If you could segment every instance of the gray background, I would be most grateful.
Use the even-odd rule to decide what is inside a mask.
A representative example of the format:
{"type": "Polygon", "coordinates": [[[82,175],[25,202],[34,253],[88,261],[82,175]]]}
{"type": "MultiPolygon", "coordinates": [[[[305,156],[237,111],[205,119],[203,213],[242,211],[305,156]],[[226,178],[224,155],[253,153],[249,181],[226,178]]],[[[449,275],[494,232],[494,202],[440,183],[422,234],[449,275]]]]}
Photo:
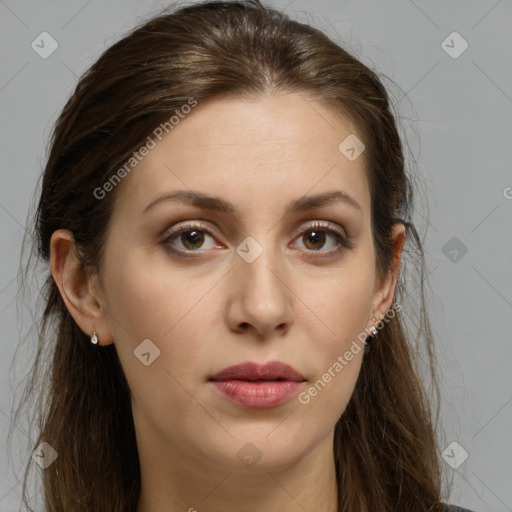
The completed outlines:
{"type": "MultiPolygon", "coordinates": [[[[359,0],[273,1],[269,5],[283,7],[293,18],[312,23],[340,41],[366,64],[390,78],[385,80],[398,104],[401,121],[425,187],[430,216],[416,219],[420,230],[426,231],[425,244],[432,296],[430,305],[443,383],[442,417],[446,433],[443,448],[454,442],[456,458],[465,450],[469,458],[455,469],[447,465],[447,473],[454,482],[449,501],[482,512],[512,511],[511,429],[512,421],[511,336],[512,280],[512,174],[511,170],[512,72],[512,6],[510,0],[454,1],[359,0]],[[470,46],[455,59],[444,50],[455,52],[462,48],[460,39],[443,41],[455,30],[470,46]]],[[[31,197],[44,164],[45,149],[52,125],[80,76],[104,49],[142,19],[168,6],[168,2],[121,0],[26,1],[0,0],[1,53],[0,101],[2,112],[0,203],[0,320],[2,327],[0,369],[0,511],[18,510],[20,489],[13,471],[20,475],[20,457],[7,458],[6,437],[11,418],[12,391],[9,371],[16,346],[29,330],[31,320],[17,315],[16,300],[19,253],[31,197]],[[58,48],[47,60],[40,57],[30,45],[45,30],[58,42],[58,48]]],[[[25,431],[21,424],[14,430],[22,438],[25,431]]]]}

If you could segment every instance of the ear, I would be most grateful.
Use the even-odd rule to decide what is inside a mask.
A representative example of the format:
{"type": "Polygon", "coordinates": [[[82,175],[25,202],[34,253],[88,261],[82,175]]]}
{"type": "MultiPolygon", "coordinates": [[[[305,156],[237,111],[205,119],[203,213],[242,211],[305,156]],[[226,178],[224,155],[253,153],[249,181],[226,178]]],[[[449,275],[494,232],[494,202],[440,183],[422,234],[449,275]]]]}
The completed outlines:
{"type": "Polygon", "coordinates": [[[378,280],[374,294],[372,310],[372,318],[376,318],[376,322],[371,322],[371,325],[375,325],[380,322],[387,312],[393,306],[392,302],[394,297],[399,271],[402,254],[406,236],[406,230],[405,225],[401,222],[396,222],[393,227],[393,250],[392,267],[382,278],[378,280]]]}
{"type": "Polygon", "coordinates": [[[100,345],[109,345],[112,341],[112,334],[106,318],[105,310],[101,305],[99,289],[96,285],[97,277],[88,276],[83,265],[78,258],[78,253],[73,234],[68,230],[60,229],[53,233],[50,243],[50,269],[67,309],[79,327],[89,336],[96,330],[100,345]]]}

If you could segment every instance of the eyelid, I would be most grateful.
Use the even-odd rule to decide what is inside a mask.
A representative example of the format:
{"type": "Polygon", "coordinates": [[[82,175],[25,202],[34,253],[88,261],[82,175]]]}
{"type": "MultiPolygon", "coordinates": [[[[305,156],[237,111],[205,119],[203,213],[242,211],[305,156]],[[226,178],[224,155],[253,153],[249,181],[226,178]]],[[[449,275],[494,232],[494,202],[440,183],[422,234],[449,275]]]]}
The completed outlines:
{"type": "Polygon", "coordinates": [[[205,250],[190,251],[186,251],[172,247],[170,244],[171,239],[175,238],[185,232],[195,230],[203,231],[214,238],[220,238],[216,233],[216,231],[209,226],[199,221],[185,221],[182,223],[178,224],[178,227],[173,227],[165,231],[163,235],[163,239],[161,243],[174,253],[183,256],[191,256],[198,255],[205,252],[205,250]]]}
{"type": "Polygon", "coordinates": [[[174,235],[189,230],[198,229],[203,230],[209,233],[213,230],[209,225],[204,224],[200,221],[184,221],[183,223],[179,223],[177,227],[173,226],[173,227],[166,230],[163,235],[164,240],[168,240],[170,238],[174,235]]]}
{"type": "Polygon", "coordinates": [[[350,240],[350,237],[340,229],[336,227],[336,225],[329,221],[314,220],[309,222],[306,226],[303,225],[296,230],[293,236],[297,236],[307,231],[315,229],[321,229],[326,231],[330,231],[335,233],[345,240],[350,240]]]}

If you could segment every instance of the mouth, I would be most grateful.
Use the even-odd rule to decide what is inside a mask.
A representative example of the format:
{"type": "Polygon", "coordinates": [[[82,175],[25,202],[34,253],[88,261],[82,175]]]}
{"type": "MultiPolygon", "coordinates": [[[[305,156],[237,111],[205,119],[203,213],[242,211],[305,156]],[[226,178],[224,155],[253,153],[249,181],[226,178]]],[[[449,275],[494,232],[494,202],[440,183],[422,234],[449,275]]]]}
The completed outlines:
{"type": "Polygon", "coordinates": [[[274,361],[262,365],[254,362],[241,363],[224,369],[209,378],[209,382],[216,392],[233,404],[247,408],[264,409],[278,406],[286,402],[299,391],[306,381],[305,377],[293,367],[278,361],[274,361]]]}

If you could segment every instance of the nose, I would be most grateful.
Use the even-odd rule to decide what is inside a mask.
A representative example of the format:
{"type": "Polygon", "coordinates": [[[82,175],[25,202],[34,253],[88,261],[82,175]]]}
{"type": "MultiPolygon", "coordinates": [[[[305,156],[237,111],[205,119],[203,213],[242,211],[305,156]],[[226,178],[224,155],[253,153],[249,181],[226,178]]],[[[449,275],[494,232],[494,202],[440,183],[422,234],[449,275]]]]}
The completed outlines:
{"type": "Polygon", "coordinates": [[[229,303],[227,308],[228,322],[230,329],[235,332],[241,333],[252,331],[258,338],[265,339],[285,334],[290,329],[293,319],[292,311],[294,296],[289,284],[290,274],[285,265],[271,250],[264,248],[263,252],[253,261],[249,263],[242,258],[236,257],[233,271],[229,273],[230,277],[229,287],[230,291],[229,303]]]}

